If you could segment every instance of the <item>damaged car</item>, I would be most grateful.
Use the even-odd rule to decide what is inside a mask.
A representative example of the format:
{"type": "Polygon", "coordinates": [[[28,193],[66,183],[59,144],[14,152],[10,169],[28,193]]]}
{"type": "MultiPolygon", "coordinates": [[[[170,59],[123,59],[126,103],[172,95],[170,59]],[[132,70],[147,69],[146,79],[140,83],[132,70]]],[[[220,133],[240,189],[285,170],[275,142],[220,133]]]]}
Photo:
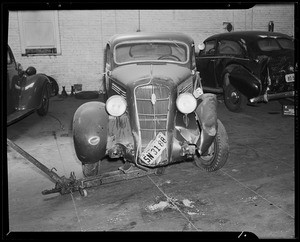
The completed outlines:
{"type": "Polygon", "coordinates": [[[31,66],[24,71],[20,63],[17,63],[15,59],[12,51],[10,47],[11,46],[7,46],[7,125],[10,125],[32,113],[36,111],[40,116],[44,116],[48,113],[49,105],[49,99],[51,95],[51,82],[48,77],[44,74],[37,74],[35,68],[31,66]]]}
{"type": "Polygon", "coordinates": [[[239,112],[243,110],[247,103],[267,102],[271,100],[291,99],[293,102],[294,92],[295,71],[297,70],[297,64],[294,60],[294,39],[287,35],[280,33],[261,31],[239,31],[235,32],[223,33],[211,36],[198,46],[200,51],[196,57],[197,68],[201,75],[204,92],[210,92],[224,95],[224,101],[226,106],[230,111],[239,112]]]}
{"type": "Polygon", "coordinates": [[[183,161],[194,161],[197,166],[207,171],[214,171],[219,169],[226,163],[229,150],[228,137],[224,126],[217,116],[217,100],[215,94],[203,93],[199,74],[196,69],[194,42],[190,37],[181,33],[151,33],[138,32],[130,34],[115,35],[108,41],[105,51],[105,72],[104,81],[106,100],[103,102],[93,101],[82,104],[76,111],[73,118],[73,138],[76,155],[82,164],[83,174],[87,177],[94,176],[100,173],[99,163],[107,157],[114,159],[122,159],[125,165],[119,169],[134,167],[141,169],[155,169],[159,174],[163,172],[165,167],[173,163],[183,161]]]}

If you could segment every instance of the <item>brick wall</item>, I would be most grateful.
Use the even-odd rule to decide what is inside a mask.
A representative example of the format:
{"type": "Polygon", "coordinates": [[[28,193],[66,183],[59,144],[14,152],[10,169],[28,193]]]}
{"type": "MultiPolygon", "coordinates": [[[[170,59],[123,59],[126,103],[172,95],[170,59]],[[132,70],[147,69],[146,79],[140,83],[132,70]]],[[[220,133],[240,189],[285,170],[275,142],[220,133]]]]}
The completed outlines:
{"type": "Polygon", "coordinates": [[[21,56],[21,52],[17,12],[13,11],[9,13],[9,27],[8,42],[12,49],[17,60],[25,68],[31,65],[36,67],[38,72],[47,74],[52,76],[57,80],[61,91],[61,86],[66,86],[66,90],[69,91],[72,85],[77,83],[82,84],[84,90],[102,90],[103,52],[107,41],[113,34],[120,33],[134,32],[139,29],[142,31],[151,31],[162,32],[160,31],[182,32],[190,35],[195,41],[196,45],[210,35],[217,33],[225,32],[223,22],[232,22],[235,31],[242,30],[268,30],[268,25],[269,21],[273,21],[275,26],[274,31],[282,32],[289,35],[294,36],[294,4],[275,4],[273,5],[257,5],[250,9],[232,10],[115,10],[64,10],[58,11],[59,30],[62,55],[54,56],[21,56]]]}

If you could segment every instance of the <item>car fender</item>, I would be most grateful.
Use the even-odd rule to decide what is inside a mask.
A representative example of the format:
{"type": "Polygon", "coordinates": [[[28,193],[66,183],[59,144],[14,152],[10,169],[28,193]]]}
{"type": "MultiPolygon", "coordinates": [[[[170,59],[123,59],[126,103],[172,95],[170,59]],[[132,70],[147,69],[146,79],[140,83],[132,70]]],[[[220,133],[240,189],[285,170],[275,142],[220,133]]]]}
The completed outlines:
{"type": "Polygon", "coordinates": [[[205,153],[211,145],[216,135],[217,129],[217,98],[215,94],[207,93],[201,95],[198,101],[199,103],[195,111],[197,115],[201,129],[201,134],[197,144],[198,150],[200,154],[201,155],[205,153]]]}
{"type": "Polygon", "coordinates": [[[233,86],[249,99],[255,97],[259,95],[261,90],[261,83],[260,79],[259,79],[249,71],[247,69],[240,65],[234,65],[229,72],[229,80],[231,85],[233,86]]]}
{"type": "Polygon", "coordinates": [[[106,111],[104,102],[93,101],[82,104],[76,111],[73,118],[73,137],[74,145],[77,157],[83,164],[90,163],[94,163],[104,158],[106,151],[107,138],[108,128],[109,116],[106,111]]]}
{"type": "Polygon", "coordinates": [[[33,109],[31,108],[38,109],[42,104],[43,92],[44,88],[48,88],[49,93],[50,95],[50,82],[49,80],[46,76],[37,74],[38,75],[27,76],[23,76],[21,81],[21,85],[15,88],[20,88],[21,91],[19,103],[19,109],[33,109]]]}

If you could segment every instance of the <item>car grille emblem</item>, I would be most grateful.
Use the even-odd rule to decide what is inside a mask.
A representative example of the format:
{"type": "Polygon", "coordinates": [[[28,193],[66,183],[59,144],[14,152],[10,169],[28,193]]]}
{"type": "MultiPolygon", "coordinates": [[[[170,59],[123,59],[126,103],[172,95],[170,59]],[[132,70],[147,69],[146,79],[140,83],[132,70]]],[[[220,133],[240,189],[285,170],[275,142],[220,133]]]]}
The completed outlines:
{"type": "Polygon", "coordinates": [[[152,93],[151,97],[151,101],[154,106],[156,102],[156,97],[155,93],[152,93]]]}

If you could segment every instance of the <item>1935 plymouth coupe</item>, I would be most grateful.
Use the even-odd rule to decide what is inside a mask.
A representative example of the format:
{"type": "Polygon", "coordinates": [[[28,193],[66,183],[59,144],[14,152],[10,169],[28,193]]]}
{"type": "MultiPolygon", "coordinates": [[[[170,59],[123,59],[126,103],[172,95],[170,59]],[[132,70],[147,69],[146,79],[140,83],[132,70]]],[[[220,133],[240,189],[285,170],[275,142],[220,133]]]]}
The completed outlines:
{"type": "Polygon", "coordinates": [[[130,34],[125,34],[113,36],[106,45],[105,54],[105,72],[104,81],[105,85],[106,102],[92,101],[83,104],[75,111],[73,119],[73,138],[76,155],[82,164],[83,174],[87,177],[99,174],[99,163],[106,157],[118,159],[122,158],[125,163],[141,169],[154,169],[160,172],[169,164],[182,161],[194,161],[197,166],[208,171],[214,171],[220,169],[227,161],[229,149],[227,133],[222,123],[217,117],[217,104],[216,95],[208,93],[203,94],[199,73],[196,68],[194,42],[189,36],[179,33],[155,33],[137,32],[130,34]]]}
{"type": "Polygon", "coordinates": [[[49,99],[51,95],[51,82],[48,77],[44,74],[37,74],[35,67],[29,67],[24,71],[21,65],[17,63],[12,52],[11,48],[7,45],[7,125],[10,125],[24,117],[36,111],[37,111],[38,115],[43,116],[47,114],[49,106],[49,99]]]}
{"type": "Polygon", "coordinates": [[[281,33],[262,31],[235,31],[237,32],[222,33],[211,36],[206,39],[203,44],[199,45],[200,52],[196,57],[196,66],[201,75],[204,92],[223,93],[226,107],[231,111],[236,112],[242,111],[247,103],[267,102],[270,100],[281,100],[289,98],[293,102],[295,73],[297,70],[297,63],[294,62],[294,40],[289,36],[281,33]]]}

